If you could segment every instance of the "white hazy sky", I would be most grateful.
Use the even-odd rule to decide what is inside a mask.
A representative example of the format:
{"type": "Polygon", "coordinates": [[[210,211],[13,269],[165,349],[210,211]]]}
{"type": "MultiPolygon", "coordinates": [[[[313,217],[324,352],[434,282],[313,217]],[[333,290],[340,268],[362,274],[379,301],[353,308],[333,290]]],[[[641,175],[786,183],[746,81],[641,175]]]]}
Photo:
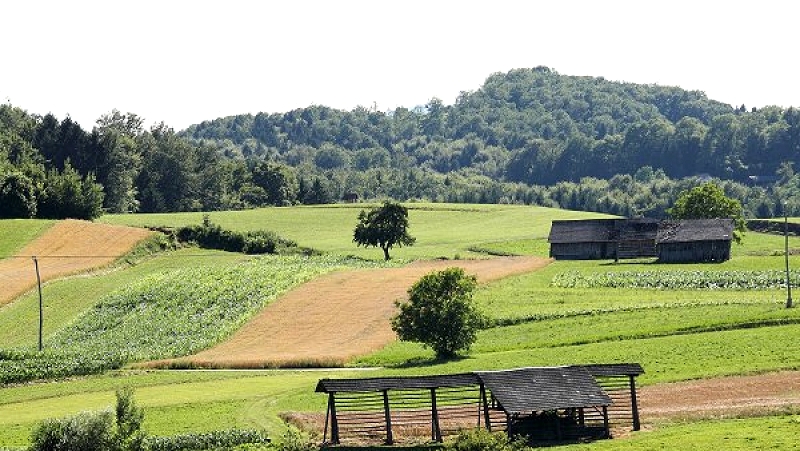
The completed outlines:
{"type": "Polygon", "coordinates": [[[17,1],[0,2],[0,103],[8,103],[38,114],[69,115],[89,130],[101,115],[116,109],[137,114],[150,123],[162,121],[176,129],[217,117],[244,113],[281,112],[316,104],[349,110],[360,105],[386,110],[423,104],[434,96],[452,104],[459,92],[477,90],[490,74],[522,67],[548,66],[562,74],[601,76],[611,80],[672,85],[705,92],[711,98],[735,105],[762,107],[766,105],[800,106],[798,34],[800,3],[788,0],[714,1],[709,0],[631,1],[612,0],[482,1],[390,0],[272,1],[110,1],[17,1]]]}

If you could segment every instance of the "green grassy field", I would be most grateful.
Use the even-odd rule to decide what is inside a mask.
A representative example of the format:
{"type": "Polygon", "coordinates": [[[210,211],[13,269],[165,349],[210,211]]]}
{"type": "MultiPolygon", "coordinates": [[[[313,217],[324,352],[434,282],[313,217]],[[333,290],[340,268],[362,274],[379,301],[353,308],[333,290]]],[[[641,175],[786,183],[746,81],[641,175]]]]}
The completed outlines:
{"type": "MultiPolygon", "coordinates": [[[[399,259],[436,258],[440,257],[453,258],[457,255],[464,257],[478,255],[468,250],[472,247],[487,247],[517,240],[546,239],[553,219],[573,219],[606,216],[598,214],[514,205],[474,205],[409,203],[409,233],[417,239],[415,246],[393,249],[392,256],[399,259]]],[[[359,248],[351,241],[359,212],[375,205],[365,204],[323,206],[279,207],[242,211],[209,213],[209,219],[225,228],[240,231],[267,229],[293,240],[302,246],[308,246],[318,250],[376,259],[382,258],[381,250],[359,248]]],[[[110,215],[101,217],[99,221],[113,224],[174,227],[202,223],[203,213],[179,213],[172,214],[110,215]]]]}
{"type": "Polygon", "coordinates": [[[10,220],[0,220],[0,259],[13,255],[17,251],[30,241],[45,231],[56,222],[49,220],[22,220],[12,219],[10,220]]]}
{"type": "MultiPolygon", "coordinates": [[[[770,271],[783,269],[783,237],[747,232],[742,246],[733,246],[733,259],[717,265],[657,265],[648,260],[626,261],[556,262],[537,272],[504,279],[478,288],[475,301],[495,325],[481,332],[477,342],[465,358],[447,362],[434,362],[432,352],[416,344],[397,343],[353,363],[357,366],[385,365],[384,370],[364,372],[231,372],[121,371],[48,383],[35,383],[0,387],[0,446],[26,446],[31,428],[40,420],[111,405],[115,388],[133,386],[137,400],[145,409],[147,431],[157,435],[238,427],[263,427],[277,437],[285,427],[277,415],[287,411],[324,413],[325,397],[312,392],[318,378],[444,373],[525,366],[634,361],[644,365],[643,384],[800,368],[800,355],[785,345],[800,336],[800,309],[784,310],[785,292],[781,287],[759,290],[706,289],[660,290],[640,288],[563,288],[552,285],[557,275],[572,272],[589,276],[640,271],[770,271]]],[[[546,237],[552,219],[584,218],[596,215],[532,207],[412,204],[410,233],[418,238],[416,246],[394,250],[395,258],[486,257],[486,253],[547,255],[546,237]]],[[[760,418],[651,425],[655,430],[633,434],[630,438],[564,448],[568,449],[710,449],[721,442],[724,449],[789,449],[796,444],[797,415],[779,415],[760,418]]],[[[190,267],[220,267],[248,259],[242,255],[184,249],[90,277],[78,277],[46,284],[45,299],[59,300],[47,306],[45,328],[48,338],[67,327],[110,292],[154,274],[190,267]]],[[[381,250],[356,248],[351,239],[360,205],[322,206],[211,213],[211,221],[235,230],[270,229],[305,246],[342,255],[352,254],[379,261],[381,250]]],[[[30,294],[0,310],[0,346],[29,348],[35,343],[36,299],[30,294]]],[[[117,224],[171,226],[200,223],[202,214],[105,216],[100,221],[117,224]]],[[[790,238],[791,248],[800,248],[800,238],[790,238]]],[[[800,257],[791,256],[792,268],[800,263],[800,257]]],[[[0,231],[12,228],[0,220],[0,231]]]]}

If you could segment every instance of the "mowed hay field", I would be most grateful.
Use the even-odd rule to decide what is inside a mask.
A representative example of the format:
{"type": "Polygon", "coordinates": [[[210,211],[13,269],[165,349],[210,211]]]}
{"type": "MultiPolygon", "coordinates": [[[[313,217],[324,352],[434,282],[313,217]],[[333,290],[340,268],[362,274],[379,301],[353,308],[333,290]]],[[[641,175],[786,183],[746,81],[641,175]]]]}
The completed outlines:
{"type": "Polygon", "coordinates": [[[48,228],[38,237],[17,251],[12,257],[0,260],[0,286],[4,287],[0,293],[0,305],[6,304],[21,294],[36,286],[37,281],[32,255],[37,257],[41,280],[44,282],[68,275],[87,271],[108,265],[131,250],[136,244],[149,236],[151,232],[146,229],[73,220],[65,220],[56,223],[48,228]]]}
{"type": "MultiPolygon", "coordinates": [[[[797,444],[798,412],[796,390],[800,360],[792,345],[800,335],[800,309],[784,309],[785,287],[722,289],[690,285],[664,288],[559,286],[555,281],[573,278],[577,280],[658,279],[663,272],[669,280],[698,281],[720,272],[744,272],[744,278],[760,279],[765,272],[783,269],[783,237],[748,233],[742,246],[734,246],[732,261],[708,265],[659,265],[649,261],[552,262],[543,267],[482,283],[475,294],[476,303],[493,321],[464,358],[443,362],[434,359],[431,351],[416,344],[393,342],[376,351],[356,358],[339,371],[215,371],[123,370],[47,383],[19,384],[0,388],[0,446],[25,446],[35,422],[111,405],[115,387],[131,386],[145,409],[145,428],[154,435],[243,427],[263,428],[278,439],[286,426],[281,417],[318,417],[324,413],[326,397],[313,392],[317,380],[324,377],[356,377],[451,373],[519,367],[601,362],[640,361],[647,372],[640,378],[644,431],[609,441],[573,446],[565,449],[719,449],[789,449],[797,444]],[[359,366],[379,366],[383,369],[359,371],[359,366]]],[[[405,263],[411,259],[435,260],[436,265],[450,266],[465,262],[454,257],[491,258],[484,250],[496,254],[547,256],[546,239],[551,219],[586,218],[599,215],[532,207],[506,206],[411,204],[411,232],[418,240],[417,246],[394,250],[395,263],[386,267],[339,267],[287,292],[254,316],[253,321],[275,310],[297,290],[310,289],[293,307],[274,317],[256,337],[299,325],[296,318],[330,298],[311,286],[328,278],[345,286],[354,274],[427,267],[428,261],[405,263]]],[[[212,222],[240,230],[271,229],[314,249],[380,260],[381,250],[356,248],[351,240],[358,212],[364,205],[267,209],[245,212],[210,213],[212,222]]],[[[213,259],[195,258],[183,253],[171,253],[111,274],[51,283],[47,287],[56,290],[63,285],[118,278],[117,286],[106,286],[109,293],[155,274],[170,274],[179,266],[211,268],[249,263],[247,258],[217,254],[213,259]]],[[[169,226],[201,223],[201,213],[166,215],[136,215],[104,217],[105,222],[169,226]]],[[[798,238],[790,237],[791,267],[797,267],[798,238]]],[[[362,285],[379,293],[383,279],[373,278],[362,285]]],[[[81,322],[74,316],[52,327],[66,329],[81,322]]],[[[235,341],[247,326],[216,346],[235,341]]],[[[0,321],[9,312],[0,308],[0,321]]],[[[93,294],[96,303],[105,295],[93,294]]]]}

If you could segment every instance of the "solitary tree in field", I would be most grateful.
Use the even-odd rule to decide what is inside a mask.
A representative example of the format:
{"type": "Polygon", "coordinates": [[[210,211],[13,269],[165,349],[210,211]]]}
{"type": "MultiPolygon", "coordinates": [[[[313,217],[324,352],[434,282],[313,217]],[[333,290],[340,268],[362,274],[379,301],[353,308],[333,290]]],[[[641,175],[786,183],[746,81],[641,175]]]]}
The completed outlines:
{"type": "Polygon", "coordinates": [[[674,219],[697,219],[730,218],[734,220],[735,227],[734,238],[737,243],[741,241],[741,235],[746,229],[743,213],[743,209],[739,201],[727,197],[721,188],[710,182],[681,193],[674,206],[666,211],[674,219]]]}
{"type": "Polygon", "coordinates": [[[355,228],[353,241],[359,246],[369,246],[380,247],[384,253],[385,261],[390,259],[389,250],[393,247],[412,246],[416,240],[408,234],[408,209],[399,204],[387,201],[382,206],[366,211],[362,210],[358,217],[359,222],[355,228]]]}
{"type": "Polygon", "coordinates": [[[477,332],[485,320],[472,302],[472,293],[477,284],[475,276],[467,276],[462,268],[453,267],[440,271],[434,271],[424,276],[409,289],[409,301],[405,303],[398,302],[399,313],[392,319],[392,328],[401,340],[419,342],[435,350],[437,358],[449,358],[454,356],[460,351],[468,349],[475,340],[477,332]]]}

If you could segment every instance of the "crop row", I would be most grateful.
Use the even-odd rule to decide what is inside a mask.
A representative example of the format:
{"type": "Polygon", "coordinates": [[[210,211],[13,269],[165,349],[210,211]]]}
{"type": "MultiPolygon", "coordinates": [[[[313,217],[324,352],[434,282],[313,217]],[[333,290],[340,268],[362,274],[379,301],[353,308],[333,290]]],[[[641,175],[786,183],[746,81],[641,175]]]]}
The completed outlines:
{"type": "Polygon", "coordinates": [[[263,307],[291,288],[321,274],[341,268],[375,264],[358,260],[330,257],[270,256],[257,258],[239,264],[213,268],[187,268],[152,275],[109,294],[72,324],[48,339],[45,344],[46,352],[40,353],[16,350],[0,351],[0,381],[4,383],[100,372],[133,361],[168,358],[188,355],[209,347],[226,338],[263,307]]]}
{"type": "MultiPolygon", "coordinates": [[[[786,272],[774,270],[764,271],[699,271],[632,271],[610,272],[595,274],[586,274],[575,271],[560,273],[553,277],[551,285],[555,287],[566,288],[640,288],[666,290],[705,289],[762,290],[782,288],[786,288],[786,272]]],[[[800,272],[790,271],[790,281],[792,285],[800,284],[800,272]]]]}

